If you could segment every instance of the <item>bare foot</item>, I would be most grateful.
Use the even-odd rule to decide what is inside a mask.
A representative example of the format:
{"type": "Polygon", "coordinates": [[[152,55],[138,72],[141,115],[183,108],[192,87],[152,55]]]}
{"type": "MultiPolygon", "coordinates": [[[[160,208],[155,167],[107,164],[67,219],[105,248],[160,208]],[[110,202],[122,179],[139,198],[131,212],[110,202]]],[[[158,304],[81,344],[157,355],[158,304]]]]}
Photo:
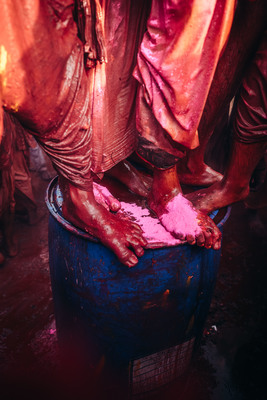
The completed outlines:
{"type": "Polygon", "coordinates": [[[185,240],[190,244],[195,244],[209,248],[219,249],[221,245],[221,232],[212,220],[206,215],[201,212],[196,210],[193,206],[182,194],[175,168],[164,171],[155,171],[152,189],[148,198],[149,207],[154,211],[165,228],[174,236],[181,240],[185,240]]]}
{"type": "Polygon", "coordinates": [[[108,171],[106,173],[116,179],[123,183],[128,189],[134,193],[143,197],[147,197],[152,184],[152,180],[151,176],[140,171],[135,168],[131,163],[126,160],[124,160],[108,171]]]}
{"type": "Polygon", "coordinates": [[[193,204],[196,209],[201,211],[206,214],[208,214],[213,211],[222,208],[231,204],[242,200],[246,198],[249,192],[249,188],[248,185],[240,188],[237,185],[233,187],[224,182],[219,182],[208,188],[196,191],[190,193],[185,196],[193,204]]]}
{"type": "Polygon", "coordinates": [[[74,186],[69,182],[65,180],[61,177],[59,181],[60,187],[63,197],[62,213],[65,218],[76,226],[84,230],[100,240],[105,245],[111,249],[117,256],[120,261],[128,267],[132,267],[138,263],[138,258],[144,254],[144,247],[147,243],[143,237],[141,228],[136,224],[129,220],[113,214],[95,200],[93,190],[87,191],[82,190],[74,186]]]}
{"type": "Polygon", "coordinates": [[[180,183],[190,186],[200,186],[207,187],[221,180],[223,176],[218,172],[213,169],[204,163],[198,165],[197,168],[190,168],[182,159],[179,165],[178,174],[180,183]]]}

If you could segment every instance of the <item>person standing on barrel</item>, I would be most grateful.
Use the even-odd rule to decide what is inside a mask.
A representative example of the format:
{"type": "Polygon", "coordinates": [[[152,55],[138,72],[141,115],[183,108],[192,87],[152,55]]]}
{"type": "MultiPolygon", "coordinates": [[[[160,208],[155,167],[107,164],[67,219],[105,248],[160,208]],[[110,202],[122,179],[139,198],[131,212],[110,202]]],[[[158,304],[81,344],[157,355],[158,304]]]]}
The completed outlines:
{"type": "Polygon", "coordinates": [[[0,95],[3,108],[14,115],[35,138],[51,159],[59,175],[59,183],[63,196],[63,216],[75,225],[85,230],[99,239],[116,254],[121,262],[130,267],[135,265],[143,254],[146,243],[139,226],[113,213],[119,209],[119,203],[111,197],[106,198],[110,211],[97,202],[93,189],[93,177],[111,169],[119,176],[124,170],[129,176],[123,179],[130,182],[132,171],[125,167],[124,159],[135,151],[147,162],[153,166],[153,182],[148,198],[148,204],[168,231],[189,243],[216,249],[220,248],[221,234],[211,219],[194,208],[182,195],[176,168],[177,163],[187,150],[198,146],[198,126],[218,60],[227,39],[232,22],[235,0],[193,0],[189,2],[165,0],[139,1],[124,0],[106,1],[94,0],[86,1],[60,0],[56,2],[27,0],[15,1],[0,0],[1,10],[0,55],[0,95]],[[177,210],[180,206],[193,214],[194,223],[187,232],[183,233],[177,210]]]}

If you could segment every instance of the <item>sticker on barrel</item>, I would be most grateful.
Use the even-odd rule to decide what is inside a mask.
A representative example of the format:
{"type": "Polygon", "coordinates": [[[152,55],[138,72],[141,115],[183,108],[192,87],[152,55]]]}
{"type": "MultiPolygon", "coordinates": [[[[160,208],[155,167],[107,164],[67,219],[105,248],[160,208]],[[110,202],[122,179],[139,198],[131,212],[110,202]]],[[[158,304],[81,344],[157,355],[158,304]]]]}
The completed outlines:
{"type": "Polygon", "coordinates": [[[140,398],[141,395],[146,393],[155,391],[159,388],[173,381],[185,372],[188,367],[191,360],[195,338],[194,338],[175,346],[130,362],[129,375],[131,393],[133,398],[140,398]]]}

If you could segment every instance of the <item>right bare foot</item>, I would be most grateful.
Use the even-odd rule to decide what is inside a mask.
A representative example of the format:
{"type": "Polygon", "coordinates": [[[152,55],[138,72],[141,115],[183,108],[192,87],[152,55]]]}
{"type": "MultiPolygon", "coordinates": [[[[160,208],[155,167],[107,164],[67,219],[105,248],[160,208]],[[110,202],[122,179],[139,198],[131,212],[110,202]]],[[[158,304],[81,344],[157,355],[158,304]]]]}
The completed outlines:
{"type": "Polygon", "coordinates": [[[148,198],[149,207],[155,212],[162,224],[171,234],[181,240],[186,240],[188,244],[195,244],[209,248],[219,249],[221,246],[221,232],[212,220],[208,216],[197,210],[193,207],[192,203],[183,196],[176,171],[176,167],[165,171],[155,170],[153,184],[151,192],[148,198]]]}
{"type": "Polygon", "coordinates": [[[105,245],[113,251],[121,262],[128,267],[132,267],[138,263],[138,258],[144,254],[144,247],[147,243],[143,237],[141,228],[136,224],[129,220],[125,219],[118,215],[113,214],[100,204],[96,200],[93,193],[93,189],[88,191],[82,190],[74,186],[69,182],[65,180],[61,177],[59,181],[60,187],[63,197],[62,212],[64,217],[74,225],[84,230],[100,240],[105,245]]]}
{"type": "Polygon", "coordinates": [[[210,186],[215,183],[221,181],[223,175],[213,169],[204,163],[198,165],[197,168],[191,169],[185,163],[182,159],[179,164],[178,173],[180,183],[185,185],[192,186],[201,186],[206,187],[210,186]]]}

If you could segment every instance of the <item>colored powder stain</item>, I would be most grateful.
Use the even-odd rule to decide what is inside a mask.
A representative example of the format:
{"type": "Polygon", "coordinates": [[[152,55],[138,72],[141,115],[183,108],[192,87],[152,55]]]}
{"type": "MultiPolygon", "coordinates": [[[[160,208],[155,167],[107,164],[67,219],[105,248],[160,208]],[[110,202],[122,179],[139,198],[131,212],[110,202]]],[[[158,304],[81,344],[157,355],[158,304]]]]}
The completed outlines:
{"type": "Polygon", "coordinates": [[[167,230],[176,234],[181,233],[185,235],[191,234],[193,236],[200,233],[201,229],[198,224],[197,219],[197,212],[192,208],[192,204],[184,197],[180,193],[168,203],[166,208],[167,212],[160,217],[161,223],[165,226],[167,230]]]}
{"type": "Polygon", "coordinates": [[[120,202],[116,199],[113,196],[107,188],[98,184],[94,182],[93,185],[93,190],[94,196],[97,202],[101,204],[103,206],[108,210],[109,210],[109,205],[117,206],[117,209],[120,209],[120,202]]]}
{"type": "Polygon", "coordinates": [[[103,196],[109,198],[107,197],[112,197],[113,199],[113,197],[109,190],[105,187],[100,185],[95,182],[93,184],[93,189],[94,195],[98,195],[99,193],[103,195],[103,196]]]}
{"type": "MultiPolygon", "coordinates": [[[[121,209],[118,213],[126,214],[129,218],[138,224],[142,228],[144,237],[146,238],[150,246],[155,247],[164,245],[169,246],[175,246],[184,242],[174,237],[163,225],[163,224],[170,229],[174,226],[175,227],[174,232],[181,232],[185,234],[190,233],[194,234],[200,232],[201,230],[197,224],[197,213],[193,210],[190,202],[181,195],[177,195],[172,201],[168,203],[167,210],[168,212],[161,217],[161,221],[157,218],[151,216],[149,210],[134,203],[121,202],[121,209]]],[[[96,200],[103,205],[105,197],[112,196],[108,189],[94,182],[94,195],[96,196],[96,200]]],[[[56,192],[57,203],[61,208],[63,200],[59,187],[57,187],[56,192]]]]}
{"type": "Polygon", "coordinates": [[[107,189],[94,182],[93,186],[93,190],[94,196],[97,202],[103,206],[108,210],[110,209],[106,203],[105,199],[105,195],[107,196],[111,196],[111,195],[107,189]],[[106,192],[103,191],[106,190],[106,192]]]}
{"type": "Polygon", "coordinates": [[[191,282],[192,277],[193,279],[193,275],[189,276],[188,276],[186,284],[186,287],[190,287],[189,286],[191,282]]]}
{"type": "Polygon", "coordinates": [[[2,45],[1,44],[0,51],[0,74],[1,74],[5,71],[7,63],[7,52],[4,46],[2,45]]]}
{"type": "Polygon", "coordinates": [[[139,224],[143,231],[143,235],[147,240],[149,244],[158,243],[164,244],[168,246],[173,246],[181,243],[181,241],[173,237],[163,226],[158,219],[151,216],[148,209],[142,207],[132,203],[121,202],[121,212],[127,215],[138,224],[139,224]]]}

